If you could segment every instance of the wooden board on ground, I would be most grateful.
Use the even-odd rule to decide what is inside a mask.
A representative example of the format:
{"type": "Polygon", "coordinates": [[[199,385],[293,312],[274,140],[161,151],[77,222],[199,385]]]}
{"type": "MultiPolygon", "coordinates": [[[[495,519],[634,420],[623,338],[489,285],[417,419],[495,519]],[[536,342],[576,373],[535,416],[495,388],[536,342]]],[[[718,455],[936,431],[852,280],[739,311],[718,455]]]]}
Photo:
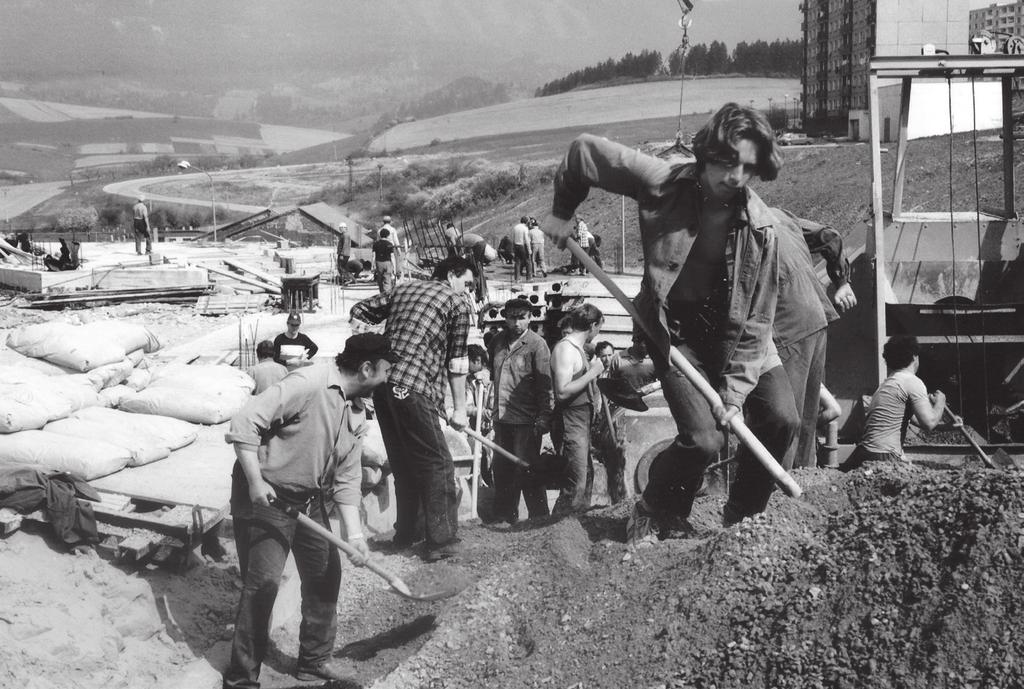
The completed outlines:
{"type": "Polygon", "coordinates": [[[213,426],[200,426],[196,441],[171,453],[168,458],[142,466],[127,468],[89,483],[99,490],[127,495],[133,498],[171,504],[196,505],[220,510],[230,497],[231,473],[235,458],[232,447],[223,440],[228,427],[227,422],[213,426]]]}
{"type": "Polygon", "coordinates": [[[196,312],[202,315],[220,315],[232,313],[261,310],[267,301],[267,294],[262,291],[258,293],[251,293],[228,295],[219,294],[200,297],[196,303],[196,312]]]}
{"type": "Polygon", "coordinates": [[[238,260],[225,258],[223,262],[230,267],[253,276],[258,279],[279,288],[281,285],[281,281],[279,277],[270,274],[253,267],[238,260]]]}
{"type": "Polygon", "coordinates": [[[262,281],[258,280],[214,266],[206,265],[205,267],[209,272],[238,281],[239,282],[253,286],[274,294],[280,294],[281,290],[280,288],[262,281]]]}

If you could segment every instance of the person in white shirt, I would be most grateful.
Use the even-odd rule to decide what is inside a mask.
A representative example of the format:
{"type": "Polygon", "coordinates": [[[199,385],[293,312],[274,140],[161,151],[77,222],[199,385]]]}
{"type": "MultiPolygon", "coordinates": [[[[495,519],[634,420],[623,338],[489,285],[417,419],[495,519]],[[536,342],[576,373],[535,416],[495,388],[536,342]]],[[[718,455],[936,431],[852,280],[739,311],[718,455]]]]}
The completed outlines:
{"type": "Polygon", "coordinates": [[[529,279],[533,279],[533,271],[531,257],[528,221],[527,216],[522,216],[519,223],[514,226],[512,231],[513,253],[513,281],[518,281],[520,277],[525,275],[529,279]]]}
{"type": "Polygon", "coordinates": [[[530,253],[531,265],[535,273],[539,271],[542,276],[546,277],[547,271],[545,256],[545,236],[536,219],[532,217],[528,221],[529,230],[528,234],[531,249],[530,253]]]}

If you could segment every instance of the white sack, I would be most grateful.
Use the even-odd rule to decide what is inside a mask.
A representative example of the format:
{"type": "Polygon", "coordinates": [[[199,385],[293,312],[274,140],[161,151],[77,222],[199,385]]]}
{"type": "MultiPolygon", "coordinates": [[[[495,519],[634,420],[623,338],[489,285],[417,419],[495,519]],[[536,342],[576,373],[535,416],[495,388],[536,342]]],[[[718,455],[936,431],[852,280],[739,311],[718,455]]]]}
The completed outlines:
{"type": "Polygon", "coordinates": [[[125,467],[130,459],[128,450],[102,441],[91,441],[69,442],[67,436],[40,430],[26,430],[0,436],[0,464],[30,464],[47,470],[64,471],[72,473],[86,480],[92,480],[118,471],[125,467]]]}
{"type": "Polygon", "coordinates": [[[42,428],[47,422],[65,417],[78,410],[88,406],[95,406],[103,404],[96,392],[89,386],[73,380],[55,377],[45,377],[36,382],[16,384],[0,384],[0,433],[12,433],[25,430],[42,428]]]}
{"type": "Polygon", "coordinates": [[[199,428],[193,424],[166,416],[134,414],[118,410],[99,407],[90,407],[71,414],[71,418],[105,424],[113,428],[123,428],[131,432],[150,438],[155,442],[165,445],[172,451],[187,446],[197,439],[199,428]]]}
{"type": "Polygon", "coordinates": [[[60,322],[43,323],[26,326],[13,331],[8,335],[7,346],[26,356],[43,359],[54,364],[82,372],[89,371],[103,365],[116,363],[126,358],[127,353],[137,350],[154,351],[159,348],[159,343],[150,331],[142,325],[113,321],[100,321],[81,326],[60,322]]]}
{"type": "Polygon", "coordinates": [[[195,365],[171,364],[152,371],[152,380],[145,389],[122,398],[117,408],[134,413],[163,415],[190,422],[213,425],[229,420],[249,399],[255,384],[251,377],[240,370],[227,365],[195,365]]]}

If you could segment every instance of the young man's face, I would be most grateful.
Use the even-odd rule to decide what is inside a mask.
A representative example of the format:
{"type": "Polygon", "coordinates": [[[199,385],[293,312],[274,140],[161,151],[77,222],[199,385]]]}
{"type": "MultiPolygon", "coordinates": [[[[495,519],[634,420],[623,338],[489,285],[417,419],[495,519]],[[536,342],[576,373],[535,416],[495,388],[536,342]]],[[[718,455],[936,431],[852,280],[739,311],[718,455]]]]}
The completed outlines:
{"type": "Polygon", "coordinates": [[[722,160],[710,159],[705,162],[703,177],[708,192],[721,201],[730,201],[744,189],[754,175],[758,165],[758,149],[756,143],[748,139],[740,139],[734,147],[734,154],[730,160],[722,160]]]}
{"type": "Polygon", "coordinates": [[[614,355],[614,348],[612,347],[605,346],[596,350],[596,354],[606,368],[608,368],[614,355]]]}
{"type": "Polygon", "coordinates": [[[384,359],[380,359],[375,362],[367,361],[360,366],[360,377],[363,388],[363,394],[359,396],[366,396],[381,384],[386,382],[392,363],[384,359]]]}
{"type": "Polygon", "coordinates": [[[482,359],[477,357],[469,357],[469,372],[472,374],[479,372],[484,368],[482,359]]]}
{"type": "Polygon", "coordinates": [[[529,325],[530,316],[526,313],[519,313],[505,317],[505,326],[511,336],[517,338],[523,335],[529,325]]]}

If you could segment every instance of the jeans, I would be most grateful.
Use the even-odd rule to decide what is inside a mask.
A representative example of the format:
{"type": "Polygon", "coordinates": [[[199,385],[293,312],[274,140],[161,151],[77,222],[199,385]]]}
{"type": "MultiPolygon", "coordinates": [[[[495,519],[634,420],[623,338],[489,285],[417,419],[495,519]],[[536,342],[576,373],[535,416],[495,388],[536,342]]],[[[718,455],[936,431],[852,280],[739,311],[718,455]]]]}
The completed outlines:
{"type": "MultiPolygon", "coordinates": [[[[650,509],[660,513],[688,517],[696,494],[701,485],[705,467],[716,458],[724,443],[723,435],[712,415],[710,406],[704,397],[675,367],[656,360],[657,373],[662,382],[664,395],[677,426],[678,435],[673,443],[653,459],[649,472],[649,481],[642,497],[650,509]]],[[[783,368],[778,366],[761,375],[756,387],[747,397],[744,410],[749,428],[775,458],[781,457],[792,442],[799,425],[792,392],[783,368]]],[[[734,520],[764,511],[775,484],[767,471],[742,445],[737,452],[736,476],[730,489],[726,512],[734,520]]],[[[706,378],[707,374],[694,350],[684,343],[675,346],[706,378]]]]}
{"type": "Polygon", "coordinates": [[[389,261],[383,262],[378,260],[375,264],[375,279],[380,292],[389,292],[394,288],[396,279],[395,266],[389,261]]]}
{"type": "Polygon", "coordinates": [[[456,538],[459,497],[453,461],[439,421],[438,411],[433,402],[421,394],[403,387],[388,383],[377,388],[373,396],[377,417],[395,482],[396,510],[395,541],[411,544],[415,539],[419,514],[422,509],[427,549],[436,549],[449,543],[456,538]]]}
{"type": "MultiPolygon", "coordinates": [[[[327,661],[333,651],[337,629],[337,602],[341,578],[341,561],[337,549],[320,536],[303,527],[279,509],[250,504],[248,496],[248,484],[237,463],[233,475],[231,501],[236,541],[243,584],[236,620],[229,666],[223,674],[223,686],[228,689],[258,687],[260,671],[269,643],[269,624],[281,577],[289,551],[294,553],[301,584],[301,622],[299,630],[298,669],[312,668],[327,661]]],[[[319,523],[330,528],[322,500],[318,497],[309,505],[307,513],[319,523]]],[[[279,494],[284,501],[302,503],[287,499],[279,494]]]]}
{"type": "Polygon", "coordinates": [[[823,379],[826,353],[827,331],[823,329],[792,344],[779,348],[779,354],[793,391],[797,412],[801,421],[796,440],[779,461],[787,471],[795,467],[817,467],[817,429],[820,401],[820,389],[823,379]]]}
{"type": "MultiPolygon", "coordinates": [[[[520,496],[525,497],[529,518],[547,516],[549,512],[545,489],[541,486],[524,487],[525,469],[502,456],[496,453],[493,460],[492,470],[495,490],[493,509],[495,521],[518,522],[520,496]]],[[[536,464],[539,458],[541,438],[532,424],[510,424],[497,422],[494,428],[494,439],[497,444],[530,464],[536,464]]]]}
{"type": "Polygon", "coordinates": [[[588,507],[590,502],[593,478],[593,469],[590,456],[590,430],[593,408],[590,403],[562,408],[556,408],[554,416],[555,422],[554,434],[560,447],[560,453],[568,462],[566,481],[555,503],[554,514],[564,514],[582,511],[588,507]]]}
{"type": "Polygon", "coordinates": [[[544,244],[534,244],[531,248],[531,260],[532,260],[535,272],[539,271],[542,275],[546,276],[547,269],[545,255],[544,244]]]}

